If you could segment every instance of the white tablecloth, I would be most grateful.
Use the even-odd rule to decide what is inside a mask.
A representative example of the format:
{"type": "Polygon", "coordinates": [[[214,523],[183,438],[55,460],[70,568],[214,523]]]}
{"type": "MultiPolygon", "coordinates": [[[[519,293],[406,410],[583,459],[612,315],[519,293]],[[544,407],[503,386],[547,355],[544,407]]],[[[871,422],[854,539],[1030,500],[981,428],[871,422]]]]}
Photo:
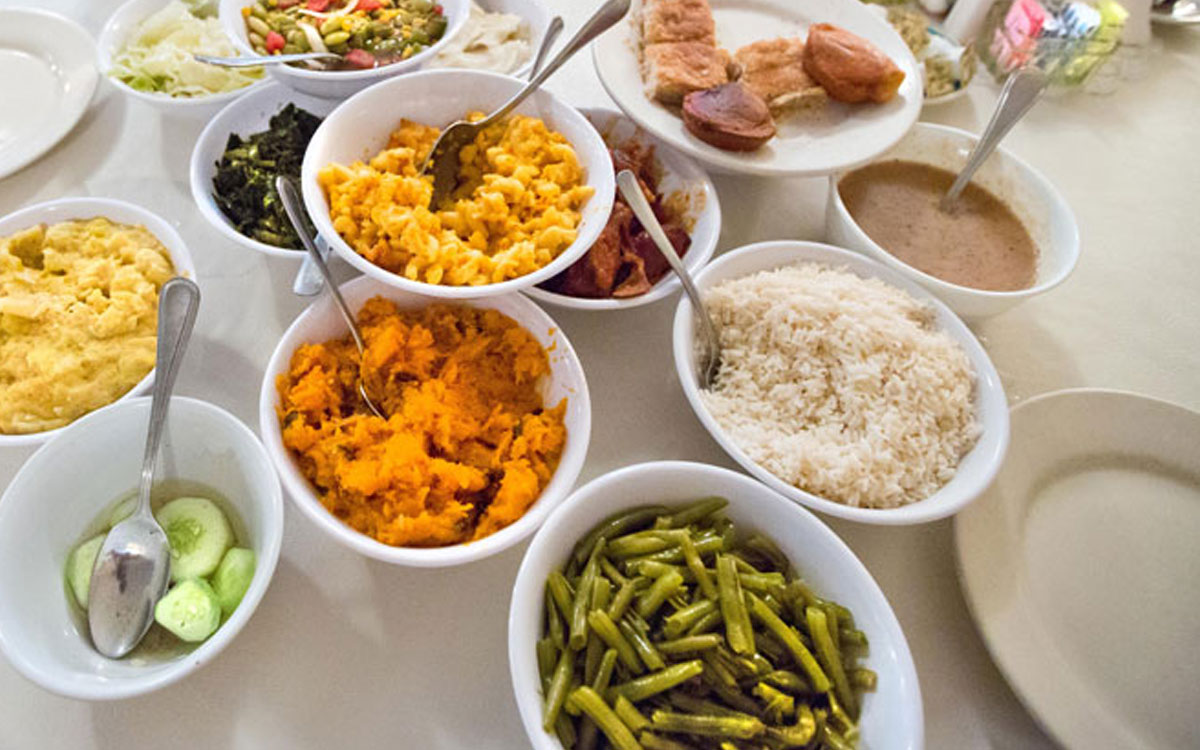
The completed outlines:
{"type": "MultiPolygon", "coordinates": [[[[330,541],[288,505],[283,554],[268,594],[243,632],[217,660],[183,682],[154,694],[122,702],[89,704],[59,698],[32,686],[0,659],[0,748],[360,748],[485,749],[527,747],[509,684],[505,628],[509,591],[525,545],[473,566],[436,571],[397,568],[368,560],[330,541]]],[[[1078,218],[1084,247],[1077,271],[1061,288],[975,328],[997,364],[1012,402],[1065,386],[1101,386],[1134,390],[1200,409],[1200,130],[1200,33],[1162,28],[1141,80],[1123,82],[1111,96],[1072,95],[1044,100],[1009,137],[1006,146],[1034,164],[1065,193],[1078,218]]],[[[190,150],[204,123],[170,119],[104,85],[77,129],[43,159],[0,182],[0,215],[32,202],[74,195],[112,196],[142,204],[175,223],[192,250],[205,300],[177,391],[218,403],[257,429],[257,395],[264,366],[282,330],[306,303],[289,293],[295,263],[263,258],[226,241],[205,223],[191,201],[187,180],[190,150]]],[[[951,521],[906,528],[872,527],[829,521],[871,569],[895,608],[921,676],[929,748],[1051,748],[994,667],[966,609],[956,577],[951,521]]],[[[698,423],[682,395],[668,355],[674,299],[622,314],[551,311],[583,358],[595,408],[591,449],[580,482],[629,463],[674,457],[734,466],[698,423]]],[[[822,239],[825,181],[716,177],[725,219],[718,253],[759,239],[822,239]]],[[[924,112],[924,119],[977,130],[985,123],[997,90],[982,80],[965,99],[924,112]]],[[[577,105],[610,105],[586,54],[580,54],[548,86],[577,105]]],[[[71,16],[97,34],[117,0],[46,0],[33,4],[71,16]]],[[[570,34],[594,5],[584,0],[544,0],[565,16],[570,34]]],[[[30,451],[0,451],[0,485],[6,485],[30,451]]]]}

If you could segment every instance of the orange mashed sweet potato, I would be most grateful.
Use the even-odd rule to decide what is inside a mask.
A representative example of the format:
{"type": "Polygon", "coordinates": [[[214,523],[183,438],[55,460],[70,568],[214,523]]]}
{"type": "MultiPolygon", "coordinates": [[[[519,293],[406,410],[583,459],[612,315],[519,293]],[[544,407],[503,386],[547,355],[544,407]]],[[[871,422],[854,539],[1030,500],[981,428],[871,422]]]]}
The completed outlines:
{"type": "Polygon", "coordinates": [[[356,392],[360,356],[350,337],[299,347],[293,354],[288,372],[277,379],[283,439],[328,510],[355,529],[389,545],[429,547],[455,544],[483,538],[519,519],[542,492],[557,467],[566,442],[565,399],[551,409],[544,408],[538,382],[550,372],[547,352],[529,332],[499,311],[444,304],[403,311],[390,301],[377,297],[367,302],[358,315],[366,347],[361,370],[366,391],[388,417],[385,421],[371,413],[356,392]]]}

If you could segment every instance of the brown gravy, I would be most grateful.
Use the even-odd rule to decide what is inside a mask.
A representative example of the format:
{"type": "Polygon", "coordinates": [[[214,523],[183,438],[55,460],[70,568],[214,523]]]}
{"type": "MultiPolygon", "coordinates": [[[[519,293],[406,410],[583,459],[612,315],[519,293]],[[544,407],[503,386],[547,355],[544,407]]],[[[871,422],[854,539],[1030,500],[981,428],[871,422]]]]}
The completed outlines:
{"type": "Polygon", "coordinates": [[[850,172],[838,184],[839,193],[851,216],[870,238],[901,261],[939,279],[962,286],[991,291],[1013,291],[1027,288],[1034,284],[1038,251],[1029,233],[1010,208],[989,191],[973,183],[968,184],[951,214],[940,210],[938,203],[956,176],[947,170],[911,161],[891,160],[878,162],[850,172]]]}

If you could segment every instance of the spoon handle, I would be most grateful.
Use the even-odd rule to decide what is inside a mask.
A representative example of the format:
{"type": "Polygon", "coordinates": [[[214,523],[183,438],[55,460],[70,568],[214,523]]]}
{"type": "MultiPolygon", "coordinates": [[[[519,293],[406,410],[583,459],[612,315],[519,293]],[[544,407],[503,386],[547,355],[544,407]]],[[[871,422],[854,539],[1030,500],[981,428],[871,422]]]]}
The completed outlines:
{"type": "Polygon", "coordinates": [[[710,380],[719,348],[719,338],[698,290],[695,286],[688,271],[670,242],[647,200],[635,175],[629,170],[622,170],[616,177],[618,190],[679,279],[700,321],[702,334],[707,344],[707,360],[701,369],[706,388],[710,380]]]}
{"type": "Polygon", "coordinates": [[[1037,100],[1046,87],[1048,78],[1044,72],[1035,67],[1023,67],[1011,74],[1005,83],[989,123],[969,156],[966,164],[942,200],[941,205],[944,211],[956,200],[967,185],[973,175],[1014,125],[1024,116],[1037,100]]]}
{"type": "Polygon", "coordinates": [[[138,514],[149,514],[152,479],[172,390],[196,317],[201,293],[195,282],[183,277],[175,277],[165,283],[160,290],[158,305],[156,371],[153,388],[149,428],[139,487],[138,514]]]}
{"type": "Polygon", "coordinates": [[[224,67],[235,68],[260,67],[260,66],[323,59],[338,59],[342,57],[334,53],[323,53],[305,52],[265,56],[243,57],[228,57],[199,54],[193,54],[193,58],[198,62],[224,67]]]}
{"type": "Polygon", "coordinates": [[[530,80],[534,79],[541,68],[543,62],[546,55],[552,47],[554,42],[560,34],[564,27],[564,23],[561,16],[555,16],[550,22],[544,34],[531,67],[529,75],[530,80]]]}
{"type": "Polygon", "coordinates": [[[289,178],[279,175],[276,179],[277,189],[288,217],[306,249],[309,257],[320,273],[352,335],[360,352],[364,350],[365,346],[353,315],[338,288],[318,247],[305,229],[304,209],[293,181],[289,178]]]}
{"type": "Polygon", "coordinates": [[[508,114],[537,89],[571,57],[595,38],[615,24],[628,12],[632,0],[607,0],[563,47],[532,79],[525,87],[497,110],[476,125],[482,128],[501,119],[508,114]]]}

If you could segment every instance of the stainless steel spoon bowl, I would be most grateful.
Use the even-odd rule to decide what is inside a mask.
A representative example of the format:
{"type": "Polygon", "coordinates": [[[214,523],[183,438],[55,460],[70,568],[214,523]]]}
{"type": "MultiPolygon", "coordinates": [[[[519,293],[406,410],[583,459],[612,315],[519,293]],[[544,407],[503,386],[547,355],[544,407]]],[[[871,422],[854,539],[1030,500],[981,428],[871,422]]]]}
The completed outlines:
{"type": "Polygon", "coordinates": [[[717,330],[698,290],[695,286],[688,271],[671,244],[645,196],[636,175],[631,170],[622,170],[616,177],[618,190],[672,269],[677,274],[699,320],[701,336],[701,350],[697,359],[697,375],[702,389],[707,390],[712,387],[720,362],[720,340],[717,330]]]}
{"type": "Polygon", "coordinates": [[[187,278],[177,277],[163,285],[159,295],[156,368],[147,440],[140,480],[137,508],[132,515],[112,528],[105,539],[94,567],[89,589],[88,624],[93,645],[103,655],[112,658],[124,657],[139,643],[153,622],[154,607],[167,589],[170,572],[170,551],[167,536],[152,514],[150,500],[153,478],[172,389],[195,319],[200,297],[199,287],[187,278]]]}
{"type": "Polygon", "coordinates": [[[632,0],[607,0],[564,46],[529,82],[526,86],[496,110],[484,118],[474,122],[459,120],[446,127],[439,135],[420,170],[423,175],[432,173],[434,181],[431,206],[436,209],[442,207],[454,191],[460,169],[460,153],[463,147],[472,142],[478,133],[507,115],[536,90],[571,57],[591,41],[620,20],[629,9],[632,0]]]}

